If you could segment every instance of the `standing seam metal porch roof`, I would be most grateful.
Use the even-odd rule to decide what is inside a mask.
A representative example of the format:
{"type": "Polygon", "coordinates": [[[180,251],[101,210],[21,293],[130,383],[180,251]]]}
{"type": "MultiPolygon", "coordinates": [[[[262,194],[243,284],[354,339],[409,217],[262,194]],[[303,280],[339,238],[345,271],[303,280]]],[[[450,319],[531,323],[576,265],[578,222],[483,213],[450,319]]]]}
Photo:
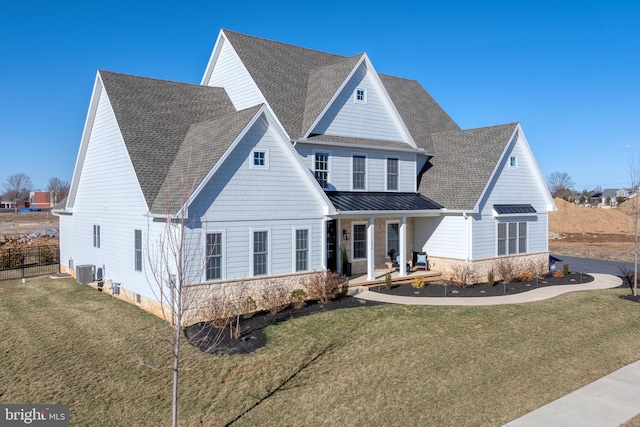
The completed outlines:
{"type": "Polygon", "coordinates": [[[373,192],[357,192],[327,191],[326,193],[329,199],[337,211],[349,212],[354,211],[403,211],[414,210],[418,211],[431,210],[439,210],[444,207],[418,193],[373,192]]]}

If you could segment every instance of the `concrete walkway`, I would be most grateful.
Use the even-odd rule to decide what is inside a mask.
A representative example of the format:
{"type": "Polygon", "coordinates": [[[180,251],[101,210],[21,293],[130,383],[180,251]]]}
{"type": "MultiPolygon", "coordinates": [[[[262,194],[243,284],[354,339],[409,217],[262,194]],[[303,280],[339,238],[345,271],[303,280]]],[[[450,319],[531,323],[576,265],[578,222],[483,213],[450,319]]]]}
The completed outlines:
{"type": "MultiPolygon", "coordinates": [[[[566,427],[617,427],[640,413],[640,360],[620,369],[588,385],[504,425],[503,427],[536,427],[543,426],[566,427]]],[[[590,273],[594,278],[593,282],[582,284],[549,286],[522,293],[495,297],[400,297],[363,290],[354,296],[362,299],[387,303],[413,305],[450,305],[479,306],[503,304],[518,304],[538,301],[551,298],[569,292],[612,288],[622,285],[622,280],[618,277],[607,274],[590,273]]]]}
{"type": "Polygon", "coordinates": [[[539,288],[526,292],[502,296],[482,297],[424,297],[396,296],[364,290],[353,295],[357,298],[366,300],[386,303],[408,305],[471,306],[515,304],[533,302],[551,298],[568,292],[590,290],[613,288],[622,285],[622,280],[618,277],[612,275],[591,273],[595,280],[589,283],[566,285],[558,285],[539,288]]]}

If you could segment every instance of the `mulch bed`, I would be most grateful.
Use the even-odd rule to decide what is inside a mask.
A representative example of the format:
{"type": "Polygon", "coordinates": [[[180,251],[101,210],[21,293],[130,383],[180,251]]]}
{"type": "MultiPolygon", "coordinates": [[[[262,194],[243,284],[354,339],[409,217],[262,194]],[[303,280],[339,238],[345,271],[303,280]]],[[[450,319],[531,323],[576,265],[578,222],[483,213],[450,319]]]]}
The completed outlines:
{"type": "MultiPolygon", "coordinates": [[[[228,325],[221,329],[215,327],[209,322],[198,323],[185,328],[184,333],[189,342],[204,352],[221,355],[246,354],[253,352],[265,346],[267,341],[265,331],[266,327],[274,324],[301,317],[338,309],[373,306],[383,304],[372,301],[367,301],[352,297],[344,296],[324,304],[314,301],[308,301],[305,307],[299,309],[287,308],[275,314],[267,311],[259,312],[248,318],[241,317],[239,339],[235,339],[232,335],[235,328],[235,320],[232,328],[228,325]]],[[[415,289],[410,284],[402,285],[397,285],[388,290],[383,286],[370,287],[369,291],[401,296],[432,297],[472,297],[495,296],[525,292],[533,289],[548,286],[587,283],[594,280],[593,276],[577,273],[572,273],[562,278],[547,277],[529,282],[513,282],[505,284],[501,283],[490,286],[486,283],[478,284],[465,288],[434,282],[427,282],[424,289],[415,289]]],[[[623,284],[619,287],[630,288],[629,281],[623,277],[623,284]]],[[[624,296],[633,301],[640,302],[640,297],[624,296]]]]}
{"type": "Polygon", "coordinates": [[[324,304],[314,301],[308,301],[304,308],[296,309],[289,307],[275,314],[268,311],[262,311],[254,314],[248,318],[240,317],[240,339],[235,339],[232,334],[236,324],[234,319],[233,324],[220,329],[215,327],[209,322],[198,323],[185,328],[184,333],[189,342],[204,352],[215,354],[248,354],[266,345],[265,327],[296,318],[338,309],[380,305],[381,303],[363,300],[348,296],[343,296],[324,304]]]}
{"type": "Polygon", "coordinates": [[[493,287],[485,283],[476,284],[465,288],[440,281],[436,282],[425,282],[425,287],[421,289],[414,288],[409,284],[397,285],[388,290],[384,285],[372,287],[368,290],[387,294],[401,296],[432,297],[477,297],[509,295],[529,291],[538,288],[549,286],[588,283],[595,279],[591,276],[586,274],[576,273],[572,273],[560,278],[549,275],[542,278],[527,282],[516,281],[508,283],[496,282],[493,287]]]}

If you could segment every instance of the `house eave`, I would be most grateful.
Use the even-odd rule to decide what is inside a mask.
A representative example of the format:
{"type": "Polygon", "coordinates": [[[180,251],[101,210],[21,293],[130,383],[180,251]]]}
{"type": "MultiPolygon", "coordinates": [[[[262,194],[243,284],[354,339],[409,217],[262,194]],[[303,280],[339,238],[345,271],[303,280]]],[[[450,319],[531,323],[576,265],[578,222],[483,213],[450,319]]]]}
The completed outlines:
{"type": "Polygon", "coordinates": [[[435,217],[440,216],[444,213],[445,209],[437,209],[435,210],[387,210],[381,211],[377,210],[343,211],[336,211],[335,215],[330,215],[331,218],[352,218],[375,217],[435,217]]]}
{"type": "MultiPolygon", "coordinates": [[[[360,144],[356,147],[364,149],[369,149],[382,151],[399,152],[403,152],[422,155],[423,156],[431,157],[435,155],[420,148],[412,148],[390,147],[375,145],[370,145],[360,144]]],[[[303,144],[318,145],[346,148],[353,148],[357,145],[341,142],[317,140],[312,141],[305,139],[290,139],[294,146],[299,143],[303,144]]]]}

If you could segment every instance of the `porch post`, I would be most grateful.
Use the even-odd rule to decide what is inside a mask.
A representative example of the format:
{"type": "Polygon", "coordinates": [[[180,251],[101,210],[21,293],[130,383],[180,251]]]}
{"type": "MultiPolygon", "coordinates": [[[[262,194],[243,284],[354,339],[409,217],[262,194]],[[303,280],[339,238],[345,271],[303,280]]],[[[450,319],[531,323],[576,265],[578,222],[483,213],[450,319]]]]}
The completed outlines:
{"type": "Polygon", "coordinates": [[[368,221],[367,230],[367,280],[375,280],[375,271],[374,273],[375,262],[374,255],[375,257],[374,248],[374,218],[370,217],[368,221]]]}
{"type": "Polygon", "coordinates": [[[403,216],[401,219],[399,233],[399,250],[400,256],[399,269],[399,276],[403,277],[407,275],[407,264],[406,233],[406,217],[403,216]]]}

